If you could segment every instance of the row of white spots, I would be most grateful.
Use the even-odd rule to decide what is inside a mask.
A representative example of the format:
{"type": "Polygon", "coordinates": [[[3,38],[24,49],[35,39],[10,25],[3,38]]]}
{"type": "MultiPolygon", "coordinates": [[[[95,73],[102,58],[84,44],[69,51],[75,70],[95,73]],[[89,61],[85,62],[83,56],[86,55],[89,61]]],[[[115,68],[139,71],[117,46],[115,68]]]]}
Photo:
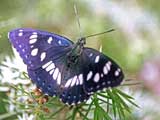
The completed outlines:
{"type": "Polygon", "coordinates": [[[52,63],[52,61],[50,61],[48,62],[41,67],[44,69],[52,63]]]}
{"type": "Polygon", "coordinates": [[[33,32],[31,36],[29,37],[30,41],[29,39],[29,44],[34,44],[37,40],[37,36],[38,38],[37,32],[33,32]]]}
{"type": "Polygon", "coordinates": [[[21,29],[20,28],[18,36],[20,37],[23,36],[23,30],[21,29]]]}
{"type": "MultiPolygon", "coordinates": [[[[51,44],[53,40],[52,36],[51,38],[50,36],[47,41],[49,45],[50,44],[51,44]]],[[[58,44],[61,45],[62,45],[62,41],[60,40],[58,40],[58,44]]]]}
{"type": "Polygon", "coordinates": [[[99,54],[97,57],[96,55],[95,62],[96,63],[98,63],[100,58],[99,54]]]}
{"type": "MultiPolygon", "coordinates": [[[[105,81],[100,84],[102,85],[97,84],[96,88],[97,88],[98,91],[97,92],[99,92],[109,89],[109,87],[111,83],[111,81],[105,81]],[[102,90],[98,88],[102,87],[102,90]],[[107,84],[108,88],[105,87],[107,84]],[[98,89],[99,89],[100,90],[98,90],[98,89]]],[[[94,91],[95,87],[90,87],[89,90],[90,91],[89,94],[94,94],[93,89],[94,91]]]]}
{"type": "Polygon", "coordinates": [[[81,75],[76,75],[73,77],[67,80],[66,84],[65,85],[66,88],[75,86],[76,85],[82,85],[83,83],[83,74],[79,74],[81,75]]]}
{"type": "MultiPolygon", "coordinates": [[[[104,65],[103,69],[103,73],[99,74],[101,73],[96,73],[94,76],[93,80],[95,80],[93,81],[97,83],[98,81],[99,83],[100,77],[104,77],[104,75],[107,75],[111,68],[111,64],[113,64],[109,61],[104,65]]],[[[93,75],[93,73],[94,72],[90,71],[89,72],[87,75],[87,81],[91,79],[93,75]]],[[[99,56],[97,56],[95,60],[95,62],[98,62],[99,60],[99,56]]],[[[117,69],[117,73],[114,74],[118,74],[118,70],[117,69]]]]}
{"type": "MultiPolygon", "coordinates": [[[[33,44],[37,42],[37,36],[38,38],[37,32],[33,32],[31,36],[29,37],[30,41],[29,39],[29,44],[33,44]]],[[[36,56],[38,53],[38,48],[34,48],[33,50],[32,48],[31,54],[32,56],[36,56]]],[[[42,52],[40,56],[40,60],[43,61],[46,57],[46,52],[42,52]]],[[[35,47],[33,46],[35,45],[31,45],[31,48],[35,47]]]]}
{"type": "MultiPolygon", "coordinates": [[[[55,68],[55,64],[53,63],[52,63],[46,67],[46,71],[48,72],[54,69],[55,68]]],[[[43,66],[42,65],[42,67],[43,67],[43,66]]]]}
{"type": "Polygon", "coordinates": [[[61,83],[61,72],[60,72],[58,67],[56,67],[54,63],[51,61],[48,62],[41,67],[46,70],[47,73],[48,71],[51,76],[52,74],[53,79],[56,80],[58,85],[62,84],[61,83]]]}
{"type": "Polygon", "coordinates": [[[118,68],[115,72],[115,76],[119,76],[119,74],[121,70],[118,68]]]}
{"type": "Polygon", "coordinates": [[[111,64],[113,64],[109,61],[108,61],[103,68],[103,71],[104,75],[107,75],[111,68],[111,64]]]}
{"type": "MultiPolygon", "coordinates": [[[[29,44],[34,44],[37,40],[37,36],[38,38],[37,33],[38,32],[33,32],[31,36],[29,38],[29,44]]],[[[32,49],[31,54],[32,56],[36,56],[38,53],[38,48],[33,48],[35,49],[32,49]]],[[[32,45],[31,45],[31,48],[35,47],[32,45]]]]}
{"type": "MultiPolygon", "coordinates": [[[[38,53],[38,48],[34,48],[31,52],[31,54],[32,56],[36,56],[38,53]]],[[[40,56],[40,60],[43,61],[46,57],[46,52],[42,52],[40,56]]]]}

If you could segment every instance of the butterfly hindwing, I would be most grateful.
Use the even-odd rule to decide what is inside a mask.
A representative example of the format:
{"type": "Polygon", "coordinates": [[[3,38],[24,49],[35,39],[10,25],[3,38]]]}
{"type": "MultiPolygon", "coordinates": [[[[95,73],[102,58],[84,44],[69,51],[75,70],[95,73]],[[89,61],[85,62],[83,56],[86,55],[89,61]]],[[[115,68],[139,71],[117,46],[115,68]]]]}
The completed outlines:
{"type": "Polygon", "coordinates": [[[49,61],[40,67],[40,68],[33,70],[29,68],[27,69],[28,73],[29,76],[32,80],[37,86],[39,88],[43,91],[43,93],[47,94],[51,96],[59,96],[59,95],[61,91],[60,87],[63,81],[62,80],[63,63],[61,59],[63,59],[63,57],[58,58],[60,59],[55,59],[51,58],[50,61],[49,61]]]}
{"type": "Polygon", "coordinates": [[[60,98],[62,101],[63,102],[70,105],[78,104],[85,101],[86,100],[88,100],[90,96],[85,90],[84,86],[84,82],[85,80],[83,74],[83,67],[84,65],[81,57],[79,57],[77,61],[78,61],[78,62],[69,67],[65,66],[64,71],[66,71],[62,74],[64,74],[63,82],[64,80],[63,86],[64,88],[61,95],[60,94],[60,98]]]}
{"type": "Polygon", "coordinates": [[[11,42],[16,49],[18,51],[24,62],[29,67],[33,69],[35,69],[41,66],[45,63],[49,61],[48,60],[51,56],[55,56],[55,59],[59,57],[60,54],[65,52],[67,47],[72,45],[73,43],[68,39],[59,35],[52,33],[46,32],[44,31],[27,28],[18,28],[20,29],[11,30],[13,31],[9,32],[8,36],[11,42]]]}

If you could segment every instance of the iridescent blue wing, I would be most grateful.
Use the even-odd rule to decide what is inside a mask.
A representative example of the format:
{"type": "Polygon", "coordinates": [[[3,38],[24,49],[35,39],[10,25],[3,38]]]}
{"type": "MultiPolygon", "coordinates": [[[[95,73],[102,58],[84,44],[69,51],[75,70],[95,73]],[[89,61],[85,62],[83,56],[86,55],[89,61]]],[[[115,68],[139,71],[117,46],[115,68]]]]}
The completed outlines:
{"type": "Polygon", "coordinates": [[[54,56],[54,59],[57,59],[61,54],[62,53],[64,54],[68,48],[70,46],[74,43],[73,42],[66,38],[56,34],[38,30],[27,28],[18,28],[20,29],[11,30],[13,31],[9,32],[8,37],[10,40],[10,41],[19,53],[22,58],[24,62],[29,68],[34,69],[41,67],[43,64],[49,61],[50,57],[54,56]]]}
{"type": "Polygon", "coordinates": [[[61,81],[60,77],[62,76],[57,74],[61,71],[62,71],[63,60],[62,60],[64,55],[65,56],[72,48],[72,46],[73,42],[66,38],[53,33],[46,32],[44,31],[36,30],[28,28],[19,28],[21,29],[16,29],[9,32],[8,36],[10,40],[10,41],[19,53],[24,62],[27,66],[29,76],[35,84],[45,92],[43,93],[47,93],[52,96],[57,95],[57,90],[61,81]],[[60,80],[57,83],[57,75],[60,80]]]}

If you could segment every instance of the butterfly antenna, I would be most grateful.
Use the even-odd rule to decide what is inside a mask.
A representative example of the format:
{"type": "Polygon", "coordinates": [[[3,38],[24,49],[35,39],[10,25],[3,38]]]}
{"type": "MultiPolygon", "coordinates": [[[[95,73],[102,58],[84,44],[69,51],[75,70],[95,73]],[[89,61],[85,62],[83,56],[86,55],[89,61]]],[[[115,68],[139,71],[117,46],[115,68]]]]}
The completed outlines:
{"type": "Polygon", "coordinates": [[[115,31],[115,29],[111,29],[103,32],[90,35],[83,37],[86,38],[92,37],[100,35],[114,31],[115,31]]]}
{"type": "Polygon", "coordinates": [[[80,38],[82,38],[82,31],[81,27],[80,22],[78,11],[76,3],[76,0],[74,2],[74,11],[77,21],[80,35],[80,38]]]}

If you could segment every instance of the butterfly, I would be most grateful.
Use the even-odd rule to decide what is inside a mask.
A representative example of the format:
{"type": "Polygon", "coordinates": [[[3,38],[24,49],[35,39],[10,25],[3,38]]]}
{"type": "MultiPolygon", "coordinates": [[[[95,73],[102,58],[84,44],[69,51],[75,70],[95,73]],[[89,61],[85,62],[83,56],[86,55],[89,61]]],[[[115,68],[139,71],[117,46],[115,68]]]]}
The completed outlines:
{"type": "Polygon", "coordinates": [[[8,37],[11,43],[16,49],[20,55],[27,67],[28,74],[30,78],[42,92],[51,96],[55,96],[59,97],[62,102],[66,104],[71,105],[79,104],[89,99],[95,92],[120,85],[123,80],[124,76],[122,69],[110,58],[102,53],[94,49],[90,48],[84,46],[86,42],[86,38],[84,37],[80,38],[75,44],[67,38],[54,33],[47,32],[45,31],[28,28],[20,28],[12,30],[8,33],[8,37]]]}

